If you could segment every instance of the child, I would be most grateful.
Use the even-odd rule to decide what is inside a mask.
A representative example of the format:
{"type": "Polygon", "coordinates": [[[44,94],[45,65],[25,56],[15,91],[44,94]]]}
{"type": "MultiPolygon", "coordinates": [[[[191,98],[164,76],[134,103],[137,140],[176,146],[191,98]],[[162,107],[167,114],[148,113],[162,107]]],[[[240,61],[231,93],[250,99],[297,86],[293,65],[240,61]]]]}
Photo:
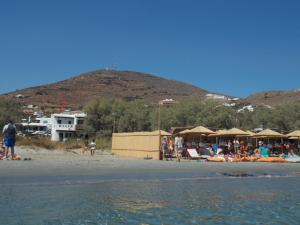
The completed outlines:
{"type": "Polygon", "coordinates": [[[90,144],[91,157],[92,155],[93,157],[96,149],[96,144],[94,138],[90,144]]]}
{"type": "Polygon", "coordinates": [[[3,142],[1,142],[0,145],[0,159],[2,159],[5,155],[5,147],[3,142]]]}

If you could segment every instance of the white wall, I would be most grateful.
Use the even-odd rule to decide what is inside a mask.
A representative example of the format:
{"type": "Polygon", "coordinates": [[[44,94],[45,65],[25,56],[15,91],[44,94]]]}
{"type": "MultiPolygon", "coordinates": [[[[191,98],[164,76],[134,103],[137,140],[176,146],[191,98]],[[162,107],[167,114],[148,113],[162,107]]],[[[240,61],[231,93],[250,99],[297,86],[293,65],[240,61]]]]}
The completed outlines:
{"type": "Polygon", "coordinates": [[[51,140],[54,141],[60,141],[60,132],[63,136],[63,140],[64,140],[68,139],[70,134],[73,135],[72,133],[75,133],[76,129],[77,121],[78,119],[82,119],[85,117],[76,117],[76,115],[67,115],[67,116],[56,114],[52,114],[51,117],[51,122],[52,126],[51,133],[51,140]],[[59,119],[61,123],[59,123],[58,123],[59,119]],[[60,126],[59,124],[60,124],[62,125],[60,126]]]}

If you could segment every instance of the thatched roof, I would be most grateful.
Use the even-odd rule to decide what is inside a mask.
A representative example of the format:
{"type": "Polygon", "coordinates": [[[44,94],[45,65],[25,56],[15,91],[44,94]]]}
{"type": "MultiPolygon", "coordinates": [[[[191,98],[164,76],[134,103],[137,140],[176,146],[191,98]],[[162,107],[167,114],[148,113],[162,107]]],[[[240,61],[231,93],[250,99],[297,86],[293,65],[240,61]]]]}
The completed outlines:
{"type": "Polygon", "coordinates": [[[284,135],[278,132],[268,129],[261,131],[254,135],[256,137],[284,137],[284,135]]]}
{"type": "Polygon", "coordinates": [[[210,129],[207,128],[202,126],[198,126],[192,129],[188,129],[181,132],[179,133],[182,134],[206,134],[204,135],[213,134],[216,132],[210,130],[210,129]]]}
{"type": "Polygon", "coordinates": [[[237,128],[232,128],[230,129],[218,130],[215,134],[209,135],[212,136],[249,136],[249,133],[246,132],[237,128]]]}
{"type": "Polygon", "coordinates": [[[286,136],[293,137],[300,137],[300,130],[296,130],[287,134],[286,135],[286,136]]]}

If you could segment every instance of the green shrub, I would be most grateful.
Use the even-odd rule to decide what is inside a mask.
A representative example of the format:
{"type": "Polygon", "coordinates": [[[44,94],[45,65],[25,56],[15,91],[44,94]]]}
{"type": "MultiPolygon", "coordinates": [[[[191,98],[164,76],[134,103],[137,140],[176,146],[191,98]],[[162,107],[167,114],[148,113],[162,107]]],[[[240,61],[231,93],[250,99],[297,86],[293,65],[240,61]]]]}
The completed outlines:
{"type": "Polygon", "coordinates": [[[106,150],[111,150],[112,145],[112,141],[111,137],[97,137],[96,140],[97,149],[106,150]]]}

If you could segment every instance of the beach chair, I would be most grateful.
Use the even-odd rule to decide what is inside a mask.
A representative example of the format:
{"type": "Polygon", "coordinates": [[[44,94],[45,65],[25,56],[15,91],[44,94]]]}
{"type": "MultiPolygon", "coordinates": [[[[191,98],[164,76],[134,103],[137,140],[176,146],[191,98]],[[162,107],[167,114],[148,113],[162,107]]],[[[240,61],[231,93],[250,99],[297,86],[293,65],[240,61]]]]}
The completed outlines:
{"type": "Polygon", "coordinates": [[[189,158],[192,159],[200,159],[201,158],[199,154],[197,153],[196,149],[187,149],[188,155],[189,153],[189,158]]]}
{"type": "Polygon", "coordinates": [[[205,148],[201,148],[199,152],[200,158],[202,159],[206,159],[211,157],[209,149],[205,148]]]}

